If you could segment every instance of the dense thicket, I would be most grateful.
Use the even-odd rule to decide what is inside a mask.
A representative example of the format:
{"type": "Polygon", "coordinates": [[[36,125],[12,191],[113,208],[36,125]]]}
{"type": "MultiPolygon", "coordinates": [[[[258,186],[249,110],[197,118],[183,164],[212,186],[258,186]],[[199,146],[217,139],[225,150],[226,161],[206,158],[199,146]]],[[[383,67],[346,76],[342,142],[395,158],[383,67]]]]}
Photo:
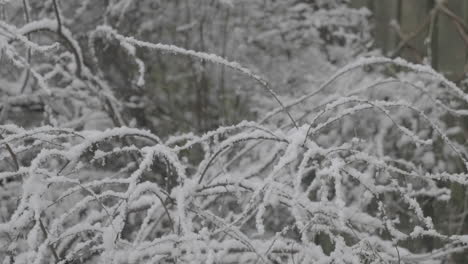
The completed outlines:
{"type": "Polygon", "coordinates": [[[468,94],[428,66],[411,64],[401,59],[383,58],[372,47],[370,12],[349,8],[346,1],[280,1],[248,0],[141,1],[121,0],[99,1],[63,1],[1,0],[0,43],[1,54],[0,83],[0,260],[4,263],[410,263],[447,263],[468,248],[466,191],[468,161],[465,141],[468,94]]]}

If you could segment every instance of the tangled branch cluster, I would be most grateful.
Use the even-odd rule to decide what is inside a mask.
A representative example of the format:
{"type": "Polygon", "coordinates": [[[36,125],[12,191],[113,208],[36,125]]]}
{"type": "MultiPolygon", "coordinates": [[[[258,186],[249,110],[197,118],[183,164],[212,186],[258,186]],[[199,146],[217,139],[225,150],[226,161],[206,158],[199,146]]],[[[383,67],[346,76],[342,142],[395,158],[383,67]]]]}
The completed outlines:
{"type": "Polygon", "coordinates": [[[468,235],[444,232],[426,212],[423,201],[448,201],[451,193],[445,182],[467,185],[466,171],[468,164],[466,150],[440,120],[440,116],[462,117],[468,115],[462,104],[468,102],[468,95],[429,67],[411,64],[400,59],[364,58],[344,67],[314,91],[290,102],[284,102],[263,78],[238,64],[214,55],[162,44],[155,44],[124,36],[108,26],[98,27],[90,37],[90,53],[96,53],[93,43],[99,38],[116,42],[134,59],[138,69],[137,84],[144,85],[144,62],[137,57],[136,48],[145,48],[189,56],[228,67],[255,80],[279,106],[260,121],[246,121],[230,126],[223,126],[202,135],[181,134],[164,139],[147,130],[128,127],[120,113],[119,103],[99,71],[96,75],[84,62],[80,46],[60,20],[60,11],[56,5],[56,19],[31,22],[20,28],[0,21],[0,46],[3,54],[15,66],[30,73],[40,88],[27,94],[8,95],[2,104],[2,117],[5,121],[10,109],[38,104],[45,109],[52,124],[25,129],[13,124],[1,125],[0,220],[0,259],[5,263],[322,263],[420,263],[440,259],[468,248],[468,235]],[[349,91],[325,93],[330,86],[351,72],[384,63],[408,69],[426,83],[404,80],[399,78],[378,80],[349,91]],[[413,91],[417,98],[394,99],[372,99],[371,92],[390,83],[395,83],[413,91]],[[87,112],[103,110],[112,118],[115,127],[104,131],[81,129],[87,112]],[[59,35],[68,50],[61,50],[56,44],[43,46],[30,40],[27,36],[38,31],[49,31],[59,35]],[[24,49],[47,55],[58,63],[54,66],[35,67],[20,53],[24,49]],[[409,244],[427,237],[441,241],[442,247],[428,251],[413,252],[409,244]],[[48,103],[60,99],[66,101],[73,111],[60,118],[48,103]],[[450,102],[433,91],[428,80],[446,87],[450,102]],[[318,97],[321,103],[307,105],[310,100],[318,97]],[[375,131],[362,125],[377,124],[375,131]],[[276,118],[282,114],[288,118],[279,122],[276,118]],[[423,97],[426,104],[414,103],[423,97]],[[303,112],[298,105],[307,106],[303,112]]]}

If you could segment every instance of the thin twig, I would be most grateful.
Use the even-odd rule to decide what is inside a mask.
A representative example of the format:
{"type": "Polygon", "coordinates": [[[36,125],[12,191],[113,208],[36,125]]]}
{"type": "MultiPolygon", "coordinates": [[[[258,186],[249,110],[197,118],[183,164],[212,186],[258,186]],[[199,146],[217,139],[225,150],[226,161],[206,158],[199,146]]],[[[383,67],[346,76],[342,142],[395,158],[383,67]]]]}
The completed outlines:
{"type": "MultiPolygon", "coordinates": [[[[60,261],[60,259],[55,249],[52,244],[49,244],[49,247],[55,259],[55,263],[59,263],[60,261]]],[[[48,234],[43,223],[41,219],[39,219],[39,224],[43,234],[47,240],[48,237],[48,234]]]]}
{"type": "Polygon", "coordinates": [[[412,32],[402,39],[402,41],[400,42],[395,50],[391,52],[390,56],[391,58],[395,58],[401,51],[404,47],[408,45],[409,41],[410,41],[420,34],[430,23],[431,21],[430,17],[427,17],[421,25],[413,32],[412,32]]]}
{"type": "MultiPolygon", "coordinates": [[[[22,1],[23,5],[23,8],[25,16],[26,22],[26,23],[30,23],[30,19],[29,8],[28,0],[24,0],[22,1]]],[[[20,90],[21,95],[24,92],[27,86],[30,76],[30,70],[28,69],[26,69],[26,75],[20,90]]],[[[27,61],[29,65],[31,61],[31,49],[29,46],[27,49],[27,61]]],[[[26,35],[27,39],[30,40],[31,38],[31,36],[30,35],[26,35]]]]}
{"type": "Polygon", "coordinates": [[[60,35],[62,35],[62,24],[61,13],[58,5],[57,0],[53,0],[52,2],[53,2],[54,11],[57,22],[57,33],[60,35]]]}

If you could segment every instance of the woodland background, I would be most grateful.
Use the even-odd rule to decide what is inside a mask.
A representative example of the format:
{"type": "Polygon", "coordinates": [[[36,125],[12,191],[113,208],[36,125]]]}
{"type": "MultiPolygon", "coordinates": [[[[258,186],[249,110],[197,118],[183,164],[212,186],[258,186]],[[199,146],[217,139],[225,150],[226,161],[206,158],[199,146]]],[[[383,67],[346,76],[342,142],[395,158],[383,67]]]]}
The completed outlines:
{"type": "Polygon", "coordinates": [[[366,7],[373,11],[375,19],[374,35],[376,39],[376,45],[382,49],[389,56],[402,56],[411,61],[421,63],[426,57],[434,69],[439,70],[454,80],[462,80],[468,69],[468,53],[467,49],[468,43],[467,27],[468,19],[468,2],[463,0],[448,0],[444,1],[426,0],[393,0],[383,1],[361,0],[352,0],[353,7],[366,7]],[[441,5],[437,2],[444,3],[441,5]]]}

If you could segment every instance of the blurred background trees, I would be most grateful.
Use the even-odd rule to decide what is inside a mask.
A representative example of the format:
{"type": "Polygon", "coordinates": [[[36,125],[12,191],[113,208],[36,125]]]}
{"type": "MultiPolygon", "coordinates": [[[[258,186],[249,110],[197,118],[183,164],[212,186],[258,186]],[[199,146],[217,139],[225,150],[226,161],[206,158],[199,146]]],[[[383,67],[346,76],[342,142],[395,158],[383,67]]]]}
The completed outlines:
{"type": "MultiPolygon", "coordinates": [[[[93,3],[89,1],[76,2],[62,1],[64,22],[83,45],[88,42],[89,30],[100,24],[107,23],[123,34],[131,34],[140,39],[153,42],[167,43],[189,49],[216,54],[240,62],[265,75],[284,96],[296,96],[308,88],[311,82],[317,84],[321,82],[317,77],[334,70],[366,50],[366,45],[371,41],[367,19],[370,14],[366,11],[348,8],[346,1],[245,1],[237,3],[230,1],[197,0],[193,1],[116,1],[93,3]]],[[[137,85],[137,66],[121,46],[101,42],[98,38],[94,44],[98,51],[97,60],[89,58],[89,51],[84,49],[85,62],[92,68],[102,68],[117,97],[125,102],[127,119],[136,121],[138,125],[152,129],[158,128],[159,133],[168,134],[178,131],[206,131],[222,124],[233,124],[243,119],[256,116],[264,109],[265,100],[260,99],[265,94],[258,94],[255,84],[222,67],[214,66],[192,58],[173,56],[143,49],[137,49],[137,57],[145,63],[145,86],[137,85]]],[[[6,19],[15,21],[18,25],[25,22],[20,0],[2,5],[6,19]]],[[[30,1],[32,16],[39,16],[53,13],[53,7],[49,4],[42,5],[40,1],[30,1]]]]}
{"type": "Polygon", "coordinates": [[[459,82],[465,80],[468,69],[468,2],[463,0],[413,0],[409,1],[401,0],[378,1],[366,0],[352,0],[352,6],[369,8],[373,13],[375,25],[375,36],[376,46],[382,49],[383,54],[393,57],[401,56],[413,62],[429,64],[435,69],[443,73],[451,79],[459,82]]]}

